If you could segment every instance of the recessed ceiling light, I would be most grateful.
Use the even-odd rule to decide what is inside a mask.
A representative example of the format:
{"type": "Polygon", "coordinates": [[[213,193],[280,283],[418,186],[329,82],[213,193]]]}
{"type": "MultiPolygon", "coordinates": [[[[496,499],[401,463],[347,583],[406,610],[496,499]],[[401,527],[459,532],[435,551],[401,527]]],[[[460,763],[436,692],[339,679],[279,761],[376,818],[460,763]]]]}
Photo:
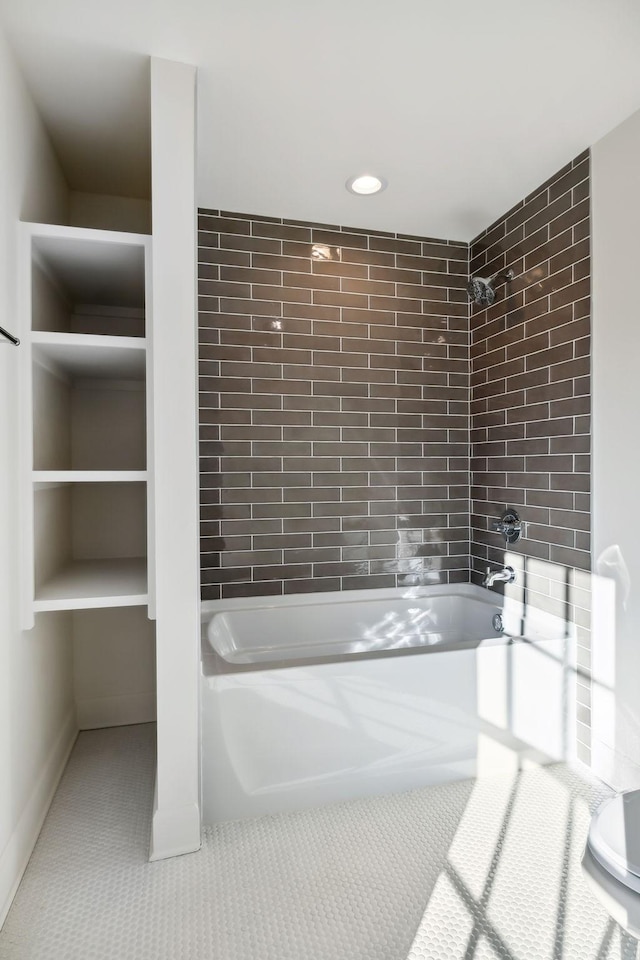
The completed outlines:
{"type": "Polygon", "coordinates": [[[387,182],[382,178],[372,175],[361,175],[350,178],[346,183],[346,186],[349,191],[355,194],[362,195],[370,195],[380,192],[386,188],[387,182]]]}

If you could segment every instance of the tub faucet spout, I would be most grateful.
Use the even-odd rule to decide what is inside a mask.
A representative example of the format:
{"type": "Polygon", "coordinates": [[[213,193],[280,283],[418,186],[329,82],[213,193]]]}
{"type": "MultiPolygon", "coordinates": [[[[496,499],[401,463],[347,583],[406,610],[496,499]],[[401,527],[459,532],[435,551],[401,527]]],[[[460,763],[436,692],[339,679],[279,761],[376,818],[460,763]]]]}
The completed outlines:
{"type": "Polygon", "coordinates": [[[505,566],[503,569],[499,569],[492,571],[490,567],[487,567],[486,571],[486,575],[483,581],[483,586],[490,588],[496,583],[511,583],[515,581],[516,577],[516,573],[513,567],[509,566],[505,566]]]}

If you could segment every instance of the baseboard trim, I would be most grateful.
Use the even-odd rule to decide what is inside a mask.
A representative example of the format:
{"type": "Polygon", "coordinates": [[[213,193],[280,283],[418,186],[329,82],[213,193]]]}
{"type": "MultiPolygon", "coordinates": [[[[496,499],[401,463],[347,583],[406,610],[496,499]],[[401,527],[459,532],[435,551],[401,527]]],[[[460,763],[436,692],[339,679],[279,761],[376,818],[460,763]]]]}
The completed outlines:
{"type": "Polygon", "coordinates": [[[152,824],[149,860],[154,861],[170,858],[176,856],[197,852],[201,846],[201,826],[199,805],[195,803],[162,810],[158,809],[157,786],[157,774],[154,793],[152,824]]]}
{"type": "Polygon", "coordinates": [[[4,849],[0,855],[0,927],[3,925],[34,848],[61,777],[78,734],[75,711],[70,711],[65,720],[59,735],[38,778],[20,817],[4,849]]]}
{"type": "Polygon", "coordinates": [[[153,692],[89,699],[78,699],[77,704],[78,729],[83,730],[151,722],[156,722],[156,696],[153,692]]]}

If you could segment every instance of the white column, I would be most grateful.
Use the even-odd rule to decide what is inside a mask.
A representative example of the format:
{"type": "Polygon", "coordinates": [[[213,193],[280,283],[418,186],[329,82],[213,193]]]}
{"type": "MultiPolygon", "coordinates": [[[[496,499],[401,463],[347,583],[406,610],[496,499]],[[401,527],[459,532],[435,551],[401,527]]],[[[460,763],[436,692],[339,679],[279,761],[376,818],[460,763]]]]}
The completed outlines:
{"type": "Polygon", "coordinates": [[[155,541],[158,751],[156,793],[150,859],[160,859],[197,850],[200,845],[198,703],[199,649],[199,567],[197,428],[196,222],[195,179],[195,109],[196,69],[191,65],[151,58],[151,114],[153,257],[152,276],[153,308],[150,315],[153,397],[153,514],[155,541]]]}

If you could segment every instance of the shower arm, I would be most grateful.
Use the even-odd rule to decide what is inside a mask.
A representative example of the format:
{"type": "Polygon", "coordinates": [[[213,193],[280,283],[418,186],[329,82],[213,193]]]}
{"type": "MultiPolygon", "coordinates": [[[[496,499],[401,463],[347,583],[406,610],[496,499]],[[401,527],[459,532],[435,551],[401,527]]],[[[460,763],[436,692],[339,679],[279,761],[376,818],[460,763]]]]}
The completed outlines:
{"type": "Polygon", "coordinates": [[[502,269],[497,272],[489,279],[488,283],[493,286],[500,280],[509,281],[513,280],[515,276],[514,270],[510,268],[508,269],[502,269]]]}

